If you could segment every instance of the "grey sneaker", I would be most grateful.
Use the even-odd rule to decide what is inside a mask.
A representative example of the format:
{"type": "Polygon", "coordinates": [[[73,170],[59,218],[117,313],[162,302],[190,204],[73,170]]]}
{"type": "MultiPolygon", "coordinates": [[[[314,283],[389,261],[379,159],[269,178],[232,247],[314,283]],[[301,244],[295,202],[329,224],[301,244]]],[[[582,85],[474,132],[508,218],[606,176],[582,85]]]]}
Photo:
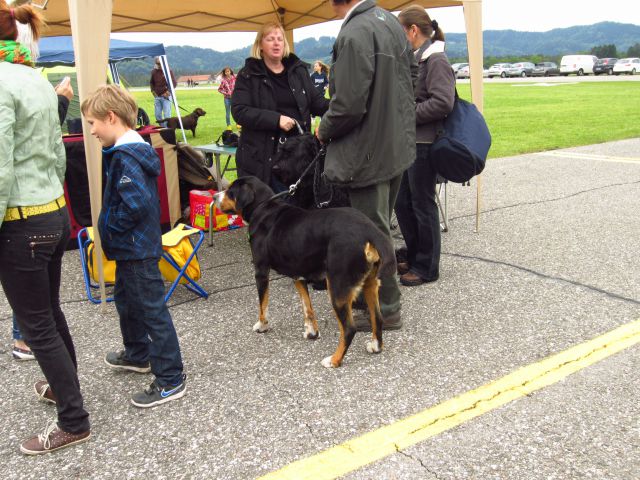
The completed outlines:
{"type": "Polygon", "coordinates": [[[147,373],[151,371],[150,362],[143,363],[141,364],[132,362],[126,358],[125,350],[110,352],[105,356],[105,363],[112,368],[131,371],[139,373],[147,373]]]}
{"type": "Polygon", "coordinates": [[[186,374],[183,374],[180,384],[174,385],[168,385],[161,387],[155,379],[151,384],[150,387],[141,392],[134,394],[131,399],[133,405],[140,408],[147,408],[152,407],[174,400],[181,398],[186,392],[186,374]]]}
{"type": "MultiPolygon", "coordinates": [[[[399,309],[398,311],[383,317],[383,331],[402,329],[401,311],[399,309]]],[[[352,317],[357,331],[364,332],[372,332],[368,311],[362,313],[358,312],[352,317]]]]}

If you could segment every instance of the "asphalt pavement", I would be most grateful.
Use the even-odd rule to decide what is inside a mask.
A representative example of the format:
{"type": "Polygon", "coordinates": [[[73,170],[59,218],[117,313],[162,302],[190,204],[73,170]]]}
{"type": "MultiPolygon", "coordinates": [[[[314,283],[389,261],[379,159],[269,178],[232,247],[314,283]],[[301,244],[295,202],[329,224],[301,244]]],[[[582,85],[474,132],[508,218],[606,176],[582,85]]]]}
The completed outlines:
{"type": "MultiPolygon", "coordinates": [[[[0,292],[0,327],[7,333],[0,354],[5,390],[1,397],[5,420],[0,427],[0,476],[7,479],[126,478],[254,479],[423,411],[640,318],[640,138],[615,142],[490,160],[482,177],[480,230],[474,232],[476,186],[448,185],[449,232],[443,233],[439,282],[402,290],[403,330],[384,333],[385,349],[379,356],[365,352],[366,334],[357,334],[341,369],[325,369],[319,362],[336,348],[339,332],[325,292],[311,292],[322,335],[317,341],[304,340],[302,309],[292,282],[274,273],[270,295],[271,332],[253,333],[258,307],[246,229],[216,233],[213,246],[200,249],[204,288],[212,295],[205,301],[180,288],[172,297],[170,310],[180,338],[189,387],[184,399],[148,410],[138,410],[129,403],[129,396],[153,381],[150,375],[113,372],[102,362],[106,352],[122,347],[115,306],[97,307],[86,300],[77,250],[66,253],[63,262],[62,304],[76,344],[81,385],[92,424],[91,441],[54,454],[29,459],[19,453],[19,442],[42,429],[55,414],[54,408],[37,400],[31,385],[42,376],[35,362],[16,363],[10,356],[10,308],[0,292]]],[[[545,387],[344,475],[348,479],[637,479],[640,468],[640,347],[637,343],[545,387]]]]}

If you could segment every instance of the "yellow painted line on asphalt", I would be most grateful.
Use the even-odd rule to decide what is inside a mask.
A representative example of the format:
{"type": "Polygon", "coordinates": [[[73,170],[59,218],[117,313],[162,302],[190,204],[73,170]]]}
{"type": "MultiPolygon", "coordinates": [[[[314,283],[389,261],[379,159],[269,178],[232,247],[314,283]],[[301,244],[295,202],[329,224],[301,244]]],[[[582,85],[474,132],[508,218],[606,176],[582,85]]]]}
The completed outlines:
{"type": "Polygon", "coordinates": [[[640,164],[640,157],[620,157],[603,155],[574,152],[552,151],[547,152],[541,152],[535,153],[535,155],[544,156],[550,156],[563,158],[580,159],[607,162],[640,164]]]}
{"type": "Polygon", "coordinates": [[[400,451],[540,389],[555,383],[572,374],[640,342],[640,320],[636,320],[591,340],[573,347],[533,364],[524,367],[494,382],[463,394],[417,414],[345,442],[314,455],[289,464],[281,469],[263,476],[258,480],[325,480],[334,479],[400,451]]]}

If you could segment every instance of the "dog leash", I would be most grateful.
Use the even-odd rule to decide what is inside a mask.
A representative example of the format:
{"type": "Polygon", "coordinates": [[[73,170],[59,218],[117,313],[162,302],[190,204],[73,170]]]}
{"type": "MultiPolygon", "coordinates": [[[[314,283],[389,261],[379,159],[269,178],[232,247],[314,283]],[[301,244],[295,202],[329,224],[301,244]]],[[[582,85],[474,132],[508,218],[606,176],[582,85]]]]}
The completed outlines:
{"type": "Polygon", "coordinates": [[[288,190],[283,191],[273,195],[269,200],[271,200],[287,196],[294,196],[302,180],[310,170],[317,162],[322,156],[326,154],[326,144],[322,144],[318,152],[314,158],[305,169],[299,178],[294,184],[290,185],[288,190]]]}

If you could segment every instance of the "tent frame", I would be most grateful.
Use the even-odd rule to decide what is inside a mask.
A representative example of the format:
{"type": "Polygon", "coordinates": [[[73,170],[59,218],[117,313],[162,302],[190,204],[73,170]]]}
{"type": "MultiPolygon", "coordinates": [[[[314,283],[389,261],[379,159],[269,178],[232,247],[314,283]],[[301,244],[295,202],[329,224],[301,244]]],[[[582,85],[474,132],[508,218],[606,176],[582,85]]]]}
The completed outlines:
{"type": "MultiPolygon", "coordinates": [[[[226,6],[221,2],[198,2],[192,1],[183,3],[200,7],[188,13],[182,4],[166,1],[166,8],[160,8],[162,1],[156,0],[154,13],[163,13],[172,9],[176,14],[153,20],[140,18],[126,13],[127,9],[138,3],[127,0],[68,0],[68,10],[60,6],[65,0],[54,0],[49,8],[50,0],[43,0],[44,4],[33,4],[42,8],[50,28],[49,35],[59,35],[72,34],[78,73],[79,99],[84,99],[102,83],[100,69],[90,69],[91,65],[103,65],[108,64],[109,32],[140,31],[254,31],[268,20],[278,20],[283,24],[288,41],[293,47],[293,29],[335,19],[329,12],[329,2],[321,1],[305,12],[288,10],[281,5],[292,3],[284,0],[270,2],[272,9],[236,18],[214,10],[226,6]],[[198,26],[179,23],[195,17],[210,19],[210,23],[198,26]]],[[[378,0],[378,4],[390,10],[399,10],[411,4],[419,4],[426,8],[462,6],[465,19],[470,69],[472,102],[483,112],[483,89],[482,0],[378,0]]],[[[85,134],[84,138],[90,189],[92,219],[96,225],[101,205],[100,144],[90,135],[85,134]]],[[[105,299],[101,257],[102,253],[100,238],[96,235],[95,248],[98,259],[101,295],[105,299]]],[[[478,176],[476,207],[476,232],[479,228],[479,217],[481,198],[481,177],[478,176]]],[[[165,57],[161,64],[170,86],[177,110],[178,106],[165,57]]],[[[83,132],[90,132],[89,126],[83,117],[83,132]]],[[[249,3],[242,8],[246,13],[249,3]]]]}

